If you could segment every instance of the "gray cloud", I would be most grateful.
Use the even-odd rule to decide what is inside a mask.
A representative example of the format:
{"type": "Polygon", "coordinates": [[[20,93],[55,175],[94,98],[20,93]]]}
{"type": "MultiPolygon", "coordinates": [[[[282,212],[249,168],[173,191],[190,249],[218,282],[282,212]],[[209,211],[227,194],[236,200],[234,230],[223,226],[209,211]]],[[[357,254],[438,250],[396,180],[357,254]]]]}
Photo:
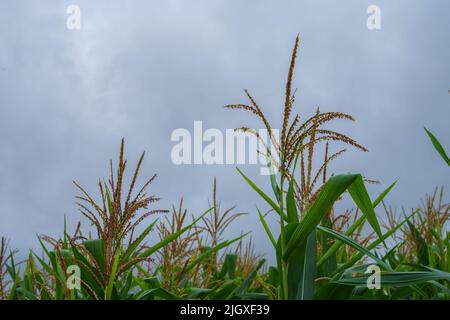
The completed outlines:
{"type": "MultiPolygon", "coordinates": [[[[188,207],[197,214],[207,208],[214,175],[218,180],[219,193],[224,206],[238,205],[239,210],[250,212],[230,233],[252,230],[259,250],[264,253],[268,243],[256,218],[255,205],[262,205],[257,196],[245,185],[232,166],[174,166],[170,159],[171,148],[170,133],[178,127],[192,129],[194,120],[203,120],[205,127],[225,129],[244,125],[260,125],[250,115],[222,110],[224,104],[244,101],[243,89],[248,87],[273,122],[279,124],[284,83],[294,38],[299,32],[301,44],[295,83],[299,90],[297,107],[300,114],[310,115],[318,105],[323,110],[348,112],[356,117],[356,123],[339,123],[335,126],[356,138],[370,149],[369,153],[350,152],[334,165],[334,172],[362,172],[367,176],[382,181],[382,185],[369,188],[374,196],[395,179],[401,180],[388,199],[395,206],[415,206],[426,193],[441,185],[449,187],[447,169],[430,144],[421,127],[426,126],[432,129],[446,146],[450,145],[448,122],[450,117],[448,88],[450,83],[449,56],[449,4],[445,2],[377,1],[382,11],[382,30],[370,32],[366,27],[366,8],[372,1],[347,1],[343,4],[333,1],[285,1],[282,5],[275,1],[132,1],[59,1],[42,0],[0,2],[0,146],[0,234],[12,237],[12,245],[23,250],[36,246],[35,233],[61,234],[64,213],[71,222],[78,219],[73,197],[77,193],[70,180],[75,179],[94,192],[97,179],[108,173],[108,160],[116,157],[121,136],[126,138],[128,159],[134,163],[142,150],[148,151],[143,175],[160,174],[152,190],[163,198],[161,207],[167,207],[183,196],[188,207]],[[77,3],[82,9],[82,29],[77,31],[66,30],[66,6],[77,3]]],[[[244,166],[245,170],[268,189],[268,179],[258,176],[256,167],[244,166]]]]}

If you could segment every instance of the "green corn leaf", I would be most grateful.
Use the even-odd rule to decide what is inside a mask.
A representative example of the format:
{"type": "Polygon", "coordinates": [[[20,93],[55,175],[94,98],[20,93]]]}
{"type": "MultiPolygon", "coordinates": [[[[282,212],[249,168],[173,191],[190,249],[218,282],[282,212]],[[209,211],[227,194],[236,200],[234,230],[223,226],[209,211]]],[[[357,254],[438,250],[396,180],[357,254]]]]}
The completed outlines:
{"type": "Polygon", "coordinates": [[[143,292],[136,297],[136,300],[153,300],[156,298],[158,298],[166,300],[178,300],[179,298],[178,296],[162,288],[157,288],[153,289],[147,290],[143,292]]]}
{"type": "MultiPolygon", "coordinates": [[[[343,243],[340,241],[336,241],[322,256],[317,263],[318,268],[323,263],[332,255],[338,250],[343,243]]],[[[373,208],[376,208],[383,200],[395,185],[396,185],[397,181],[395,181],[378,196],[372,204],[373,208]]],[[[364,223],[366,219],[366,215],[362,215],[355,223],[351,225],[345,233],[345,235],[349,236],[353,234],[354,231],[364,223]]]]}
{"type": "Polygon", "coordinates": [[[351,296],[354,289],[353,287],[333,282],[328,282],[320,287],[315,293],[314,300],[348,300],[351,296]]]}
{"type": "Polygon", "coordinates": [[[88,240],[83,242],[83,245],[95,260],[99,267],[101,271],[105,271],[105,264],[104,245],[104,241],[101,239],[96,239],[92,240],[88,240]]]}
{"type": "Polygon", "coordinates": [[[8,296],[8,300],[14,300],[18,299],[18,289],[21,281],[20,272],[16,273],[14,278],[13,284],[9,292],[8,296]]]}
{"type": "Polygon", "coordinates": [[[191,270],[198,264],[205,259],[209,257],[214,253],[222,249],[227,247],[236,242],[240,240],[249,234],[250,233],[245,233],[247,234],[242,235],[231,240],[226,240],[220,243],[214,247],[213,248],[209,248],[203,252],[186,266],[186,268],[184,268],[184,273],[188,273],[191,270]]]}
{"type": "Polygon", "coordinates": [[[120,260],[121,253],[120,250],[119,250],[114,259],[110,275],[107,287],[106,286],[105,296],[105,300],[110,300],[112,296],[113,289],[115,282],[116,275],[117,273],[120,260]]]}
{"type": "Polygon", "coordinates": [[[351,238],[345,235],[339,233],[331,229],[321,226],[316,227],[321,231],[334,238],[341,241],[357,250],[363,254],[371,258],[388,270],[392,269],[387,265],[384,261],[351,238]]]}
{"type": "Polygon", "coordinates": [[[238,168],[237,169],[237,170],[249,185],[266,201],[274,210],[284,218],[284,215],[277,204],[267,195],[255,184],[238,168]]]}
{"type": "Polygon", "coordinates": [[[238,255],[234,254],[226,254],[224,260],[224,261],[220,270],[221,271],[217,273],[217,278],[223,280],[227,275],[229,280],[235,278],[237,265],[238,255]]]}
{"type": "Polygon", "coordinates": [[[252,292],[247,292],[240,295],[239,298],[243,300],[268,300],[269,298],[267,294],[266,293],[252,292]]]}
{"type": "Polygon", "coordinates": [[[128,271],[125,284],[123,286],[120,290],[119,295],[119,299],[124,300],[124,299],[128,299],[130,290],[131,290],[133,282],[133,273],[132,271],[128,271]]]}
{"type": "Polygon", "coordinates": [[[268,276],[268,282],[271,286],[276,287],[280,286],[279,285],[279,273],[277,268],[273,266],[271,266],[269,267],[268,276]]]}
{"type": "MultiPolygon", "coordinates": [[[[289,185],[288,190],[286,196],[286,203],[287,217],[288,223],[298,223],[299,221],[298,213],[294,193],[294,176],[292,176],[289,182],[289,185]]],[[[293,172],[295,172],[298,160],[299,154],[301,152],[297,152],[293,167],[293,172]]]]}
{"type": "Polygon", "coordinates": [[[270,173],[270,178],[272,189],[277,200],[279,202],[281,198],[281,193],[280,188],[277,182],[276,178],[276,174],[274,171],[272,162],[269,159],[268,161],[268,165],[270,173]]]}
{"type": "MultiPolygon", "coordinates": [[[[398,231],[405,222],[420,211],[416,210],[404,220],[397,224],[397,226],[388,231],[384,234],[383,234],[381,238],[375,240],[370,244],[367,247],[368,250],[372,250],[378,246],[381,243],[398,231]]],[[[335,272],[335,274],[337,274],[349,268],[354,265],[357,261],[361,259],[364,255],[364,254],[360,252],[355,254],[347,261],[347,262],[338,268],[335,272]]]]}
{"type": "Polygon", "coordinates": [[[315,229],[309,235],[306,241],[295,250],[287,266],[288,288],[288,299],[293,300],[309,300],[313,299],[315,288],[315,280],[317,272],[316,268],[317,242],[315,229]]]}
{"type": "Polygon", "coordinates": [[[12,279],[15,279],[17,274],[16,265],[14,258],[14,254],[10,249],[9,260],[10,258],[10,263],[11,264],[7,265],[7,269],[9,274],[12,279]]]}
{"type": "Polygon", "coordinates": [[[421,235],[419,230],[408,220],[406,222],[413,238],[415,246],[414,246],[417,253],[417,257],[419,262],[423,265],[428,265],[429,263],[429,249],[427,245],[425,240],[421,235]]]}
{"type": "MultiPolygon", "coordinates": [[[[386,272],[380,274],[380,283],[382,288],[399,287],[409,286],[421,284],[431,281],[440,280],[445,280],[450,281],[450,274],[446,273],[424,272],[417,271],[415,272],[386,272]]],[[[352,276],[342,278],[336,281],[338,283],[347,285],[358,286],[366,286],[369,275],[352,276]]]]}
{"type": "Polygon", "coordinates": [[[149,286],[149,288],[153,289],[161,287],[161,283],[158,278],[157,276],[152,276],[154,277],[149,277],[145,279],[144,278],[144,282],[149,286]]]}
{"type": "Polygon", "coordinates": [[[309,235],[316,227],[332,207],[334,203],[342,194],[360,175],[356,174],[347,174],[343,175],[332,176],[325,184],[322,190],[316,200],[307,211],[301,221],[293,232],[287,243],[286,249],[283,255],[283,260],[288,261],[294,251],[298,246],[302,245],[309,235]]]}
{"type": "Polygon", "coordinates": [[[124,259],[126,259],[128,260],[133,253],[134,253],[137,248],[142,242],[148,234],[152,231],[158,220],[157,218],[156,220],[149,225],[128,247],[124,255],[124,259]]]}
{"type": "Polygon", "coordinates": [[[188,300],[195,299],[203,299],[213,292],[214,292],[213,289],[205,288],[190,288],[188,294],[182,298],[188,300]]]}
{"type": "Polygon", "coordinates": [[[430,139],[433,145],[437,151],[450,167],[450,159],[447,155],[445,150],[437,138],[426,128],[424,128],[430,139]]]}
{"type": "Polygon", "coordinates": [[[39,255],[34,254],[35,257],[39,262],[42,266],[45,271],[50,274],[54,274],[53,270],[48,263],[46,263],[43,259],[38,256],[39,255]]]}
{"type": "Polygon", "coordinates": [[[265,259],[261,259],[257,265],[236,290],[234,295],[240,296],[244,294],[249,288],[256,277],[258,272],[262,267],[265,263],[265,259]]]}
{"type": "Polygon", "coordinates": [[[95,294],[97,299],[98,298],[104,297],[104,285],[102,285],[103,273],[100,273],[100,270],[97,270],[94,265],[91,264],[80,252],[77,248],[76,245],[72,245],[71,248],[78,266],[80,267],[81,277],[83,281],[82,284],[89,287],[95,294]]]}
{"type": "Polygon", "coordinates": [[[112,204],[110,192],[108,186],[105,185],[106,196],[107,200],[108,212],[111,216],[112,214],[112,210],[113,212],[112,205],[112,204]]]}
{"type": "MultiPolygon", "coordinates": [[[[337,256],[336,252],[331,252],[328,257],[324,259],[324,263],[321,265],[317,262],[316,267],[317,265],[318,275],[321,277],[325,277],[332,273],[336,270],[337,266],[337,256]]],[[[333,239],[325,234],[325,233],[321,232],[317,234],[318,241],[320,242],[321,252],[327,254],[329,250],[337,241],[330,241],[333,239]]],[[[328,228],[332,228],[332,221],[329,215],[320,223],[324,226],[328,228]]],[[[323,253],[322,257],[325,255],[323,253]]]]}
{"type": "Polygon", "coordinates": [[[348,190],[356,205],[358,206],[365,217],[379,237],[383,236],[382,235],[381,229],[373,206],[363,181],[362,176],[358,176],[349,187],[348,190]]]}
{"type": "Polygon", "coordinates": [[[45,253],[48,257],[53,270],[52,273],[55,277],[59,280],[60,284],[65,284],[66,280],[65,274],[57,258],[56,259],[56,254],[54,251],[50,252],[46,247],[40,238],[38,236],[38,240],[45,253]]]}
{"type": "Polygon", "coordinates": [[[276,242],[274,237],[271,231],[266,222],[264,217],[258,208],[257,209],[258,213],[260,218],[260,220],[271,242],[274,248],[276,248],[276,242]]]}
{"type": "Polygon", "coordinates": [[[233,298],[234,294],[240,283],[237,278],[232,280],[229,280],[224,282],[220,287],[215,290],[214,294],[211,298],[213,299],[211,300],[228,300],[233,298]]]}
{"type": "Polygon", "coordinates": [[[291,179],[286,196],[286,203],[287,217],[288,223],[298,223],[299,221],[298,215],[295,198],[294,195],[294,179],[291,179]]]}

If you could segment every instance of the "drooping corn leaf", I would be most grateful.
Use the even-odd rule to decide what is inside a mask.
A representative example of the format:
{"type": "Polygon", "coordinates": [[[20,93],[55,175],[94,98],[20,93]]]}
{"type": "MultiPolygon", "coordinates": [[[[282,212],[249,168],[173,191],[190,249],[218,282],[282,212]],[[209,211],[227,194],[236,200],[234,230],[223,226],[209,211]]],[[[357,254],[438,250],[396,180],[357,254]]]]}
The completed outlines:
{"type": "Polygon", "coordinates": [[[430,139],[433,145],[437,151],[447,164],[448,165],[450,166],[450,159],[447,155],[445,150],[437,138],[426,128],[424,128],[430,139]]]}
{"type": "MultiPolygon", "coordinates": [[[[337,251],[343,243],[339,241],[336,241],[320,258],[317,264],[318,267],[322,265],[325,261],[337,251]]],[[[372,205],[374,209],[378,206],[392,189],[396,184],[398,182],[396,181],[393,183],[380,194],[375,200],[372,205]]],[[[360,227],[362,223],[364,223],[366,219],[366,215],[362,215],[354,224],[351,225],[345,233],[345,235],[349,236],[352,235],[355,230],[360,227]]]]}
{"type": "Polygon", "coordinates": [[[367,256],[371,258],[377,262],[388,270],[391,270],[390,266],[385,263],[385,261],[384,261],[354,240],[347,236],[339,233],[331,229],[321,226],[316,227],[322,232],[323,232],[336,239],[341,241],[346,244],[350,246],[367,256]]]}
{"type": "MultiPolygon", "coordinates": [[[[401,287],[415,285],[435,280],[445,280],[450,281],[450,274],[441,272],[426,272],[416,271],[414,272],[385,272],[380,274],[380,284],[382,288],[401,287]]],[[[358,276],[352,276],[344,277],[336,281],[338,283],[347,285],[358,286],[366,286],[368,279],[371,275],[362,275],[358,276]]]]}
{"type": "Polygon", "coordinates": [[[363,181],[362,176],[359,175],[353,182],[349,187],[348,190],[351,196],[355,203],[361,211],[376,233],[380,237],[382,236],[382,232],[371,201],[363,181]]]}
{"type": "Polygon", "coordinates": [[[360,175],[356,174],[346,174],[344,175],[339,175],[331,177],[325,184],[319,195],[303,217],[300,223],[296,227],[287,243],[285,251],[283,254],[283,260],[288,261],[295,249],[303,244],[309,235],[316,227],[324,216],[329,212],[335,202],[342,194],[360,175]]]}
{"type": "MultiPolygon", "coordinates": [[[[406,221],[416,214],[417,214],[418,210],[416,210],[393,228],[388,231],[384,234],[383,234],[381,238],[375,240],[366,247],[368,250],[372,250],[378,246],[381,243],[397,232],[406,221]]],[[[348,261],[339,267],[335,272],[335,274],[342,272],[342,271],[347,269],[354,265],[357,261],[364,257],[364,253],[358,252],[353,255],[348,261]]]]}
{"type": "Polygon", "coordinates": [[[284,217],[284,215],[277,204],[267,195],[254,183],[238,168],[237,169],[237,170],[249,185],[266,201],[275,211],[283,217],[284,217]]]}
{"type": "Polygon", "coordinates": [[[257,209],[258,213],[260,218],[260,220],[263,226],[265,231],[269,238],[274,248],[276,248],[276,242],[274,237],[271,231],[266,222],[264,217],[258,208],[257,209]]]}

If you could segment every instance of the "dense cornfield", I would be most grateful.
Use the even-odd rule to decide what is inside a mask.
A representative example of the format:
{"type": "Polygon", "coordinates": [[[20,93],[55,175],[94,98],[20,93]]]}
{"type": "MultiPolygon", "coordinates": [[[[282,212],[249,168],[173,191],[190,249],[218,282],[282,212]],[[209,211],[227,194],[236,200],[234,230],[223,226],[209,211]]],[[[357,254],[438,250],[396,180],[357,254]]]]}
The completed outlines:
{"type": "MultiPolygon", "coordinates": [[[[0,299],[47,300],[125,299],[132,300],[176,299],[297,299],[450,299],[450,234],[446,225],[450,215],[450,205],[444,201],[444,189],[438,189],[424,199],[423,206],[396,216],[387,204],[390,190],[397,185],[393,180],[377,198],[371,199],[367,190],[367,184],[376,182],[366,179],[361,173],[329,175],[330,163],[346,151],[331,152],[335,142],[366,152],[366,148],[348,136],[324,127],[335,119],[354,120],[350,115],[338,112],[323,112],[318,109],[313,117],[308,119],[292,114],[296,91],[291,88],[298,46],[298,37],[293,52],[287,79],[280,140],[272,136],[273,128],[253,96],[247,91],[248,104],[230,104],[226,108],[244,110],[259,118],[268,132],[277,154],[267,149],[265,154],[273,174],[266,180],[273,192],[268,194],[240,169],[235,173],[242,176],[242,186],[255,190],[255,200],[262,198],[267,206],[250,213],[259,216],[261,224],[257,232],[264,232],[270,241],[277,260],[270,264],[262,255],[256,254],[249,233],[230,239],[224,239],[224,231],[243,215],[234,208],[221,209],[214,180],[212,201],[202,214],[195,214],[184,208],[182,200],[170,210],[154,208],[160,198],[146,192],[156,175],[138,188],[136,184],[145,154],[140,158],[128,185],[125,185],[126,163],[123,139],[116,170],[111,163],[111,176],[98,182],[98,194],[92,195],[76,182],[80,193],[76,198],[83,223],[88,223],[92,228],[86,235],[79,224],[74,226],[64,225],[61,238],[39,235],[40,250],[30,250],[27,260],[19,262],[12,242],[2,237],[0,247],[0,299]],[[343,197],[351,198],[356,209],[338,213],[333,206],[343,197]],[[324,158],[317,161],[316,151],[320,146],[325,148],[324,158]],[[267,219],[276,217],[278,229],[270,228],[267,219]]],[[[430,131],[426,130],[432,144],[444,160],[441,170],[446,171],[450,161],[439,141],[430,131]]],[[[238,130],[254,133],[251,129],[243,127],[238,130]]]]}

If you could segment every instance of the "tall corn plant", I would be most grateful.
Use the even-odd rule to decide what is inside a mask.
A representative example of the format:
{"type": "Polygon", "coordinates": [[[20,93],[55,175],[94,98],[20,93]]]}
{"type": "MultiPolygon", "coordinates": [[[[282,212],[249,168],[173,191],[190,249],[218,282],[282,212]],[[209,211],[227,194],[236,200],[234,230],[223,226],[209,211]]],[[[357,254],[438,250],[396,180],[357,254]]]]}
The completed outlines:
{"type": "Polygon", "coordinates": [[[159,201],[158,197],[151,195],[147,195],[146,190],[150,183],[155,179],[156,175],[146,181],[138,191],[134,192],[136,182],[144,157],[143,153],[140,158],[131,180],[128,190],[124,193],[124,185],[126,162],[124,158],[124,140],[122,140],[117,171],[114,175],[111,161],[110,168],[110,176],[108,181],[98,181],[101,202],[97,202],[78,183],[74,182],[82,193],[77,199],[80,212],[91,224],[97,233],[95,238],[85,238],[78,227],[74,236],[69,236],[65,230],[63,239],[56,240],[49,237],[41,237],[53,245],[53,250],[49,250],[41,240],[41,244],[47,259],[42,259],[35,255],[43,267],[55,280],[54,291],[49,298],[62,299],[76,298],[103,299],[125,299],[130,298],[130,291],[135,284],[133,272],[140,264],[148,261],[153,255],[192,228],[208,211],[190,223],[172,233],[168,233],[156,243],[150,246],[144,244],[147,237],[155,228],[157,219],[147,225],[142,232],[136,235],[137,227],[143,223],[148,217],[167,212],[167,210],[155,209],[149,209],[149,205],[159,201]],[[77,265],[81,270],[81,291],[75,292],[67,289],[66,280],[66,271],[69,265],[77,265]]]}
{"type": "MultiPolygon", "coordinates": [[[[280,218],[280,237],[276,240],[264,221],[264,217],[260,214],[261,219],[276,251],[277,257],[277,270],[279,281],[279,298],[284,299],[307,299],[313,297],[317,250],[316,228],[322,220],[328,217],[335,201],[347,190],[351,191],[352,196],[359,207],[376,232],[381,236],[381,230],[362,179],[361,175],[341,175],[333,177],[324,185],[316,187],[320,183],[321,174],[326,181],[326,166],[346,150],[342,150],[328,157],[328,141],[339,141],[365,151],[366,149],[348,136],[322,127],[326,123],[334,119],[342,119],[353,120],[352,116],[337,112],[330,112],[322,113],[318,108],[315,115],[300,124],[300,117],[298,113],[290,123],[290,117],[295,99],[296,90],[292,90],[292,83],[299,42],[297,35],[292,55],[286,85],[281,140],[277,142],[272,133],[272,127],[259,106],[251,95],[245,91],[250,101],[250,105],[242,104],[227,105],[226,108],[247,110],[258,116],[262,121],[266,128],[277,153],[275,158],[268,150],[264,150],[269,160],[270,165],[276,166],[280,174],[278,180],[274,174],[270,179],[276,200],[273,200],[268,196],[238,169],[240,173],[244,178],[267,202],[280,218]],[[313,176],[312,165],[315,144],[323,141],[327,142],[325,160],[319,170],[313,176]],[[295,177],[297,164],[300,160],[300,177],[298,181],[295,177]]],[[[255,132],[244,127],[237,130],[255,132]]]]}
{"type": "MultiPolygon", "coordinates": [[[[365,187],[363,177],[359,174],[348,174],[333,176],[327,180],[327,166],[345,151],[345,149],[328,156],[329,142],[338,141],[364,151],[365,148],[349,137],[341,133],[321,128],[326,123],[335,119],[353,120],[352,116],[337,112],[322,113],[318,108],[315,115],[300,124],[299,114],[290,122],[296,90],[292,90],[292,82],[299,41],[297,36],[294,46],[286,84],[281,140],[277,142],[272,132],[272,127],[254,98],[245,90],[251,104],[234,104],[225,106],[231,109],[240,109],[249,111],[261,119],[268,132],[277,154],[275,158],[268,149],[261,151],[269,158],[269,166],[276,166],[280,176],[271,175],[271,184],[275,199],[270,197],[238,168],[239,172],[246,181],[267,203],[278,214],[280,228],[277,240],[269,228],[264,216],[258,212],[264,228],[276,252],[277,266],[269,269],[269,281],[272,286],[277,288],[278,292],[275,298],[284,299],[310,299],[323,296],[323,292],[333,291],[332,286],[342,288],[340,281],[346,270],[353,267],[362,257],[369,257],[374,260],[386,270],[392,271],[391,267],[371,251],[386,240],[392,233],[382,233],[374,208],[383,199],[393,186],[385,190],[376,201],[372,202],[365,187]],[[330,216],[333,205],[347,190],[363,215],[351,226],[345,235],[330,229],[330,216]],[[352,233],[361,228],[367,220],[378,238],[369,245],[370,249],[364,247],[351,238],[352,233]],[[315,175],[312,168],[314,149],[319,142],[326,142],[325,159],[315,175]],[[336,252],[344,244],[350,246],[358,251],[345,265],[338,266],[336,260],[336,252]],[[327,284],[321,287],[325,290],[319,291],[316,279],[320,266],[323,274],[324,265],[327,284]],[[317,249],[320,243],[323,256],[317,257],[317,249]],[[336,240],[330,247],[328,239],[336,240]],[[296,178],[298,164],[300,177],[296,178]]],[[[253,133],[259,138],[255,131],[246,127],[236,129],[253,133]]]]}

